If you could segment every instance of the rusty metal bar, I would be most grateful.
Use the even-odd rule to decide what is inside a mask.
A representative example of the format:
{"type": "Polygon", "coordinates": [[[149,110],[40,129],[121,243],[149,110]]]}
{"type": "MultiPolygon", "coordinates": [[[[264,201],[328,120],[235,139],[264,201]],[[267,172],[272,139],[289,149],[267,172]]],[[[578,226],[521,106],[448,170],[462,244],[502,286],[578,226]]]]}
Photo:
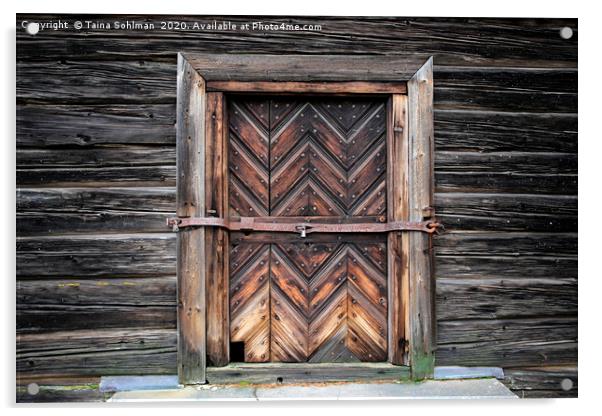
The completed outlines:
{"type": "Polygon", "coordinates": [[[303,222],[297,223],[267,222],[264,217],[262,221],[258,221],[256,217],[241,217],[234,220],[211,217],[175,217],[167,219],[167,225],[177,232],[179,228],[194,227],[219,227],[232,231],[253,232],[251,231],[299,233],[303,237],[311,233],[383,233],[395,231],[418,231],[432,234],[443,228],[442,224],[430,219],[419,222],[405,221],[396,221],[384,223],[357,223],[339,224],[303,222]]]}

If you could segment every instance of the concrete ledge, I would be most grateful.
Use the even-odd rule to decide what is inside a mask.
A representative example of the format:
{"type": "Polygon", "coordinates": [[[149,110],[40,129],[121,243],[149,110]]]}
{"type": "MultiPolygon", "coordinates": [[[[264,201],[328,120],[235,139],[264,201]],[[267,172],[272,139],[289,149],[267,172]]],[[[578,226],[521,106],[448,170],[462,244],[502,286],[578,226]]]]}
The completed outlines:
{"type": "Polygon", "coordinates": [[[376,399],[380,400],[419,399],[513,399],[518,398],[498,380],[492,379],[452,380],[431,380],[419,383],[408,382],[394,383],[358,383],[307,385],[291,385],[262,387],[210,386],[187,387],[176,389],[153,390],[122,392],[115,393],[108,401],[113,402],[151,402],[174,401],[241,401],[298,400],[363,400],[376,399]]]}

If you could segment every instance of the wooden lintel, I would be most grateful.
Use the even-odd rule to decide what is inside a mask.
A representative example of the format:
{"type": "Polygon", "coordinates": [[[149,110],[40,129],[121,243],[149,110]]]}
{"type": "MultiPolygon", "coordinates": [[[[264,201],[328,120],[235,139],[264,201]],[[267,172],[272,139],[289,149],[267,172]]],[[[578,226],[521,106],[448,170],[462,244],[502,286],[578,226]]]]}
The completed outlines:
{"type": "Polygon", "coordinates": [[[303,93],[304,94],[335,94],[339,95],[358,94],[406,94],[407,90],[406,82],[369,82],[365,81],[337,82],[269,82],[255,81],[251,82],[241,81],[207,81],[207,91],[214,91],[234,93],[268,93],[291,94],[303,93]]]}

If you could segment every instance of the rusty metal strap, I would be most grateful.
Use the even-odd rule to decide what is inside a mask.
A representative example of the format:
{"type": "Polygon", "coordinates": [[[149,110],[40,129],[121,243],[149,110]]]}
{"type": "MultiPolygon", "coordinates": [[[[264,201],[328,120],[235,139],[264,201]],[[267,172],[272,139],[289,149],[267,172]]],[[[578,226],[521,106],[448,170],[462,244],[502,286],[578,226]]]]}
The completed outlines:
{"type": "Polygon", "coordinates": [[[338,224],[302,222],[298,223],[282,223],[259,221],[254,217],[242,217],[238,220],[233,221],[229,219],[210,217],[178,217],[167,219],[167,225],[177,232],[179,228],[196,227],[216,227],[234,231],[250,232],[254,231],[271,232],[281,232],[298,233],[303,237],[311,233],[383,233],[395,231],[419,231],[431,234],[442,228],[441,224],[433,220],[427,220],[419,222],[401,221],[396,221],[384,223],[356,223],[338,224]]]}

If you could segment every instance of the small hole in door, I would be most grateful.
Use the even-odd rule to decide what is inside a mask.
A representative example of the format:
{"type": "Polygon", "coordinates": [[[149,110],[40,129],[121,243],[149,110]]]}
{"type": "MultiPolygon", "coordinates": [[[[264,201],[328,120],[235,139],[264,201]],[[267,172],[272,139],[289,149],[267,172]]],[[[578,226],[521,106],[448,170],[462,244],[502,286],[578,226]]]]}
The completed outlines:
{"type": "Polygon", "coordinates": [[[244,362],[245,360],[244,346],[244,342],[231,342],[230,345],[230,361],[233,362],[244,362]]]}
{"type": "Polygon", "coordinates": [[[277,377],[276,381],[278,385],[279,384],[282,384],[283,382],[283,378],[281,377],[277,377]]]}

